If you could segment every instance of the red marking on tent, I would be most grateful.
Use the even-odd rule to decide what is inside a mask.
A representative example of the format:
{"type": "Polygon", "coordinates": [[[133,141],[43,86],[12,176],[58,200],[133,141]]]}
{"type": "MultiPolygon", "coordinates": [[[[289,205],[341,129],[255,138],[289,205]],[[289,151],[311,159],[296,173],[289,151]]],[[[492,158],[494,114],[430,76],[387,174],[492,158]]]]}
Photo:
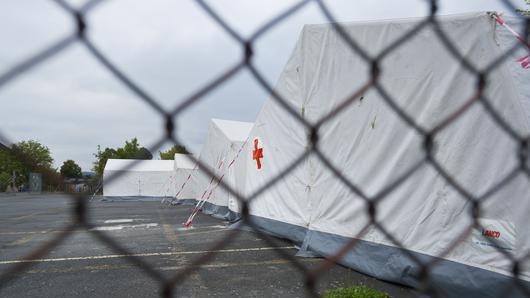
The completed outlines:
{"type": "Polygon", "coordinates": [[[520,62],[522,67],[525,69],[529,69],[530,67],[530,53],[529,55],[522,57],[516,60],[516,62],[520,62]]]}
{"type": "Polygon", "coordinates": [[[500,238],[501,234],[500,232],[495,230],[491,230],[483,229],[482,234],[483,236],[491,238],[500,238]]]}
{"type": "Polygon", "coordinates": [[[263,148],[258,148],[258,144],[259,140],[257,139],[258,138],[254,139],[254,147],[253,156],[253,160],[256,160],[258,170],[259,169],[261,169],[261,163],[260,159],[263,158],[263,148]]]}

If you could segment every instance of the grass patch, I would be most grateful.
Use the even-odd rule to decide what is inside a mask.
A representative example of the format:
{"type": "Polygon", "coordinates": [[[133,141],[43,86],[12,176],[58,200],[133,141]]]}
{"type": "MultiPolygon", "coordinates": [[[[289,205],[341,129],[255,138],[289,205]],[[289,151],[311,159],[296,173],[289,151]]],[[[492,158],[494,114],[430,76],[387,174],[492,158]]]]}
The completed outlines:
{"type": "Polygon", "coordinates": [[[353,286],[355,287],[343,288],[329,289],[324,293],[323,298],[386,298],[391,297],[387,294],[364,286],[353,286]]]}

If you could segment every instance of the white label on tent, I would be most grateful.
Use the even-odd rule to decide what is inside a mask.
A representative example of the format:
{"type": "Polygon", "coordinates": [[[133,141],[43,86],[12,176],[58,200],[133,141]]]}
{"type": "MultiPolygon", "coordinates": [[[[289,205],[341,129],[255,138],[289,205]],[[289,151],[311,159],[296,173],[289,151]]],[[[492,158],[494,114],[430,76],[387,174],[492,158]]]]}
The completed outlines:
{"type": "Polygon", "coordinates": [[[516,233],[514,223],[500,220],[479,218],[479,223],[481,227],[472,231],[472,245],[478,249],[490,251],[490,250],[501,249],[511,251],[515,249],[516,233]]]}

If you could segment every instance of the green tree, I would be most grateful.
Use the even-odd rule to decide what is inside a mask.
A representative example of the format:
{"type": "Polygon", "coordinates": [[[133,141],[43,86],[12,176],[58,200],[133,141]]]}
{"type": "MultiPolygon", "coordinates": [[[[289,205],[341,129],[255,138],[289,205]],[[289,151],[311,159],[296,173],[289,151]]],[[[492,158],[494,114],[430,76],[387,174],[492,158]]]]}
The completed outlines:
{"type": "Polygon", "coordinates": [[[44,185],[52,185],[58,183],[59,179],[56,170],[52,168],[53,160],[49,148],[34,140],[29,140],[17,143],[10,146],[0,145],[0,173],[4,173],[3,176],[9,175],[11,177],[14,172],[15,174],[15,183],[19,186],[28,182],[29,172],[35,172],[42,173],[44,185]]]}
{"type": "MultiPolygon", "coordinates": [[[[517,9],[517,12],[524,16],[529,17],[530,17],[530,9],[517,9]]],[[[526,4],[529,5],[530,5],[530,0],[526,0],[526,4]]]]}
{"type": "Polygon", "coordinates": [[[152,153],[146,148],[145,147],[141,147],[136,154],[134,159],[140,159],[147,160],[151,160],[153,157],[152,153]]]}
{"type": "Polygon", "coordinates": [[[11,180],[11,175],[5,172],[0,172],[0,192],[4,192],[9,184],[11,180]]]}
{"type": "Polygon", "coordinates": [[[82,176],[82,171],[80,166],[75,163],[75,161],[71,160],[67,160],[63,162],[63,164],[60,169],[60,172],[63,177],[70,178],[81,178],[82,176]]]}
{"type": "Polygon", "coordinates": [[[152,159],[152,155],[149,151],[149,150],[144,147],[143,146],[142,148],[138,142],[137,138],[134,138],[130,140],[132,141],[126,141],[124,147],[118,148],[117,147],[116,152],[117,158],[122,159],[152,159]]]}
{"type": "Polygon", "coordinates": [[[53,162],[49,148],[45,146],[34,140],[29,140],[27,141],[22,141],[16,144],[12,145],[12,150],[23,156],[25,160],[31,162],[31,169],[42,168],[52,168],[53,162]]]}
{"type": "MultiPolygon", "coordinates": [[[[14,171],[16,177],[15,181],[18,186],[27,182],[27,176],[29,173],[29,167],[22,162],[22,159],[16,157],[16,153],[12,151],[10,147],[7,147],[0,149],[0,173],[3,178],[2,180],[10,180],[14,171]]],[[[6,191],[3,183],[0,191],[6,191]]]]}
{"type": "Polygon", "coordinates": [[[108,159],[143,159],[147,160],[152,159],[152,155],[150,151],[145,147],[141,147],[136,137],[129,141],[125,141],[125,146],[114,149],[112,148],[106,148],[102,151],[100,146],[98,145],[97,151],[94,155],[96,159],[93,164],[93,170],[98,178],[102,176],[106,163],[108,159]]]}
{"type": "Polygon", "coordinates": [[[175,145],[169,149],[168,150],[163,152],[159,151],[159,153],[160,159],[165,160],[173,160],[176,153],[185,154],[189,154],[189,153],[185,147],[186,146],[177,145],[175,145]]]}
{"type": "Polygon", "coordinates": [[[96,161],[93,164],[93,171],[95,172],[95,176],[97,177],[101,177],[103,173],[104,168],[108,159],[113,159],[118,157],[115,150],[111,148],[106,148],[102,151],[101,148],[98,144],[97,152],[93,155],[96,157],[96,161]]]}

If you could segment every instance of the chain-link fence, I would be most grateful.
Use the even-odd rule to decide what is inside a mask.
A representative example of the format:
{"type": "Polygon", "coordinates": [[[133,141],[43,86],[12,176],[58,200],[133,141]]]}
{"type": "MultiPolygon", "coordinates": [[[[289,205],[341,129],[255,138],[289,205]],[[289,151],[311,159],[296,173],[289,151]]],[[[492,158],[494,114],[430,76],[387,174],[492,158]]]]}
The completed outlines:
{"type": "MultiPolygon", "coordinates": [[[[420,166],[431,166],[470,204],[471,225],[461,234],[456,236],[453,244],[441,251],[440,258],[451,251],[478,226],[483,199],[498,191],[520,174],[530,177],[530,169],[527,165],[530,137],[518,133],[496,110],[483,93],[488,85],[488,75],[499,67],[512,52],[528,43],[530,19],[525,19],[527,31],[522,34],[522,41],[484,68],[478,69],[466,59],[444,31],[437,17],[437,0],[428,1],[431,13],[400,38],[389,45],[376,56],[372,56],[341,27],[323,0],[301,0],[273,18],[246,39],[226,22],[224,18],[203,0],[197,0],[196,4],[239,44],[244,50],[240,61],[170,110],[164,109],[155,98],[150,95],[118,68],[89,38],[86,34],[88,28],[87,17],[93,9],[104,2],[99,0],[89,1],[77,10],[63,0],[54,0],[56,4],[75,20],[77,26],[73,33],[0,75],[0,91],[18,77],[30,72],[33,68],[75,44],[82,44],[102,66],[113,74],[115,78],[139,97],[165,120],[165,136],[149,149],[154,151],[167,141],[177,144],[183,144],[175,132],[175,120],[193,104],[200,101],[208,94],[226,83],[243,70],[248,70],[256,81],[270,94],[271,98],[307,129],[309,133],[308,150],[296,159],[273,179],[245,198],[221,180],[220,185],[237,198],[242,206],[241,221],[252,228],[256,234],[272,246],[277,246],[270,236],[258,229],[249,218],[249,204],[255,197],[271,188],[311,155],[316,157],[341,181],[354,193],[363,198],[366,205],[366,213],[369,217],[369,224],[379,230],[398,247],[404,247],[377,219],[378,202],[383,200],[414,173],[420,166]],[[336,32],[353,53],[363,58],[371,68],[371,79],[335,109],[315,123],[311,123],[299,115],[266,80],[253,61],[254,46],[261,36],[311,3],[316,4],[322,14],[331,24],[336,32]],[[373,197],[367,197],[363,192],[363,186],[348,180],[323,152],[319,143],[319,129],[358,99],[360,95],[370,89],[376,90],[392,110],[413,130],[423,138],[425,158],[419,163],[373,197]],[[414,117],[399,107],[392,95],[392,90],[385,90],[379,82],[380,74],[385,72],[380,63],[382,59],[427,27],[432,28],[441,43],[454,59],[476,77],[476,88],[473,95],[460,107],[432,129],[426,130],[419,125],[414,117]],[[519,165],[504,178],[479,197],[469,191],[434,158],[435,138],[449,125],[463,116],[471,107],[481,105],[485,113],[519,146],[518,155],[519,165]]],[[[127,260],[137,266],[160,284],[162,297],[174,296],[176,286],[201,265],[209,262],[214,257],[214,253],[204,254],[189,266],[168,279],[141,258],[132,256],[122,245],[106,234],[94,228],[88,219],[90,193],[70,194],[74,203],[72,222],[53,238],[22,259],[28,260],[41,258],[64,241],[73,232],[80,229],[86,230],[103,243],[118,253],[128,255],[127,260]]],[[[305,283],[309,295],[319,296],[314,287],[320,275],[327,271],[342,257],[357,246],[358,241],[354,238],[332,256],[325,259],[314,269],[309,269],[293,256],[281,249],[276,252],[286,259],[305,276],[305,283]]],[[[425,262],[410,254],[410,258],[421,268],[418,278],[420,290],[432,296],[444,296],[432,287],[429,273],[438,261],[425,262]]],[[[512,263],[513,287],[505,289],[508,295],[516,288],[530,297],[530,293],[520,276],[521,263],[528,260],[529,256],[517,259],[503,250],[498,251],[512,263]]],[[[0,289],[30,267],[32,262],[19,263],[0,273],[0,289]]],[[[232,229],[223,239],[212,247],[210,251],[221,249],[233,240],[240,231],[232,229]]],[[[212,171],[198,160],[194,160],[202,171],[214,176],[212,171]]],[[[511,1],[501,1],[512,11],[517,11],[511,1]]],[[[108,178],[110,183],[118,174],[108,178]]]]}

